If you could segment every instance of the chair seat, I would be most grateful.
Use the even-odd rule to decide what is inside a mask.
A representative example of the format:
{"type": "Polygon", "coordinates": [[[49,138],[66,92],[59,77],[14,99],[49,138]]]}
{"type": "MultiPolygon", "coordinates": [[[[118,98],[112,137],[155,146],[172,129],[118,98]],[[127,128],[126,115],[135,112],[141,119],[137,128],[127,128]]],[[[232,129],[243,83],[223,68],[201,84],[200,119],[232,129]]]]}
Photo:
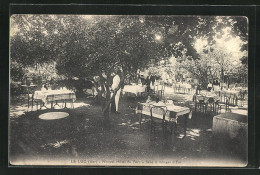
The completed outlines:
{"type": "Polygon", "coordinates": [[[42,102],[42,100],[40,99],[34,99],[34,102],[42,102]]]}
{"type": "Polygon", "coordinates": [[[222,103],[217,103],[218,106],[226,106],[226,104],[222,103]]]}
{"type": "Polygon", "coordinates": [[[207,104],[203,101],[198,101],[200,102],[195,102],[198,104],[205,105],[207,104]]]}

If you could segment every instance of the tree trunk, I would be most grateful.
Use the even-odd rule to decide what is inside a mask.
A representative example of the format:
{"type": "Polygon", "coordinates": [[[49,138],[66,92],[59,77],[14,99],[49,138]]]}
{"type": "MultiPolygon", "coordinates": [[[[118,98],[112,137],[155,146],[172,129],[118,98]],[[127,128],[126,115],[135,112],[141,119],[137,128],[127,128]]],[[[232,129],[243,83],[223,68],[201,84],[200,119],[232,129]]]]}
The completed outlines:
{"type": "Polygon", "coordinates": [[[106,88],[106,96],[104,105],[102,105],[102,109],[104,118],[104,122],[105,126],[108,126],[109,124],[110,108],[108,107],[110,107],[111,99],[110,97],[111,95],[108,83],[107,82],[105,86],[106,88]]]}
{"type": "Polygon", "coordinates": [[[110,119],[109,121],[110,116],[110,112],[109,107],[106,107],[107,102],[108,104],[107,99],[104,99],[104,104],[102,106],[103,113],[104,119],[104,125],[105,127],[109,127],[109,123],[110,119]]]}

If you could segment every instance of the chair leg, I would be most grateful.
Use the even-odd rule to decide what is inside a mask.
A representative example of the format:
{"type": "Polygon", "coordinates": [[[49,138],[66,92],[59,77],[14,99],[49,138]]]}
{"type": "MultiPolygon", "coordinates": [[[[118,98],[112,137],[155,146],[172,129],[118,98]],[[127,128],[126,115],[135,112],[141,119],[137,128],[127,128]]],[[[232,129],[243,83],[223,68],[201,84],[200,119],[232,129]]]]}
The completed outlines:
{"type": "Polygon", "coordinates": [[[141,112],[139,119],[139,128],[141,131],[142,119],[142,114],[141,112]]]}
{"type": "Polygon", "coordinates": [[[73,109],[74,109],[74,103],[73,100],[71,104],[73,109]]]}
{"type": "Polygon", "coordinates": [[[38,102],[34,102],[36,103],[36,109],[38,112],[38,102]]]}

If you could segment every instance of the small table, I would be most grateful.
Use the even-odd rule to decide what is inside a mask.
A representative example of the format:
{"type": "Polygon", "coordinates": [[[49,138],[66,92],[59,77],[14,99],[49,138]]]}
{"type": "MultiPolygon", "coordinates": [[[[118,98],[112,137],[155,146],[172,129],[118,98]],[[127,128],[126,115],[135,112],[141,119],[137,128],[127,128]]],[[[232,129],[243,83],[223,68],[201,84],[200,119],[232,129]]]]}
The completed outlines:
{"type": "Polygon", "coordinates": [[[65,102],[65,107],[63,108],[67,108],[66,103],[67,100],[71,100],[73,105],[73,103],[76,99],[76,96],[74,92],[67,90],[48,90],[44,91],[35,91],[35,95],[34,93],[35,99],[39,99],[43,101],[45,103],[50,102],[51,104],[51,108],[52,108],[56,105],[58,105],[58,101],[61,101],[65,102]],[[54,101],[55,103],[53,106],[54,101]]]}
{"type": "Polygon", "coordinates": [[[164,133],[165,135],[166,127],[165,123],[166,121],[171,123],[171,132],[172,134],[173,124],[175,129],[174,132],[175,135],[176,126],[179,117],[184,117],[184,138],[186,135],[186,129],[187,119],[189,116],[190,112],[191,112],[189,108],[185,107],[178,106],[171,104],[162,104],[162,105],[158,103],[138,103],[136,110],[136,114],[140,114],[139,121],[139,125],[141,130],[142,119],[142,115],[146,115],[150,116],[151,122],[153,118],[162,119],[163,134],[164,133]]]}
{"type": "Polygon", "coordinates": [[[123,91],[125,93],[131,93],[136,95],[137,97],[137,95],[142,93],[146,91],[146,86],[136,85],[125,85],[123,91]]]}

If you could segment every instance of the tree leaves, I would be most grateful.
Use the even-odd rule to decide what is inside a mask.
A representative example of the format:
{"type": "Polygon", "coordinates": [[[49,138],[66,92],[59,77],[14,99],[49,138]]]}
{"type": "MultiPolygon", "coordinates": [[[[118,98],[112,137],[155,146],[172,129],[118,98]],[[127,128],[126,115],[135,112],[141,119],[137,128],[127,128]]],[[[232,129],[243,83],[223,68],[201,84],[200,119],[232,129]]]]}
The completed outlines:
{"type": "MultiPolygon", "coordinates": [[[[247,19],[243,17],[224,17],[192,16],[129,16],[75,15],[12,15],[11,20],[11,37],[10,41],[11,53],[11,60],[15,61],[24,67],[28,67],[53,61],[57,62],[56,67],[59,74],[69,77],[75,77],[90,78],[103,72],[108,74],[114,71],[120,67],[124,67],[126,74],[130,74],[138,69],[149,66],[152,59],[155,62],[174,56],[180,61],[201,59],[200,55],[194,47],[195,41],[199,38],[203,38],[208,41],[208,45],[212,46],[216,43],[215,39],[223,36],[225,27],[230,27],[231,31],[231,35],[238,36],[245,42],[240,51],[247,50],[247,19]],[[161,35],[160,41],[155,41],[155,35],[161,35]]],[[[210,50],[204,49],[205,53],[213,52],[212,48],[210,50]]]]}

